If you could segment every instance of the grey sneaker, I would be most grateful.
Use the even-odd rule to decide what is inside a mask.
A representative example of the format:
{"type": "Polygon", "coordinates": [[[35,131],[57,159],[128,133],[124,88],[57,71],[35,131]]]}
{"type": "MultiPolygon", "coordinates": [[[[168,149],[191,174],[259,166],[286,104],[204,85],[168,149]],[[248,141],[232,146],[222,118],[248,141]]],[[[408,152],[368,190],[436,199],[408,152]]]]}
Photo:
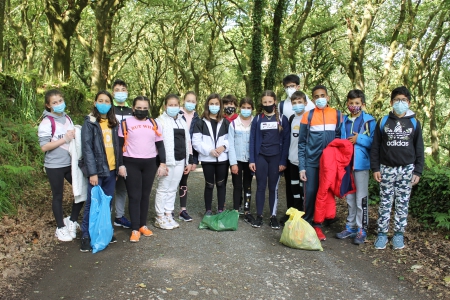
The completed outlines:
{"type": "Polygon", "coordinates": [[[154,226],[158,228],[164,229],[166,230],[170,230],[174,228],[170,223],[168,223],[166,218],[164,217],[160,218],[156,217],[155,220],[154,226]]]}
{"type": "Polygon", "coordinates": [[[379,233],[376,240],[374,244],[376,250],[377,249],[385,249],[388,241],[387,235],[379,233]]]}
{"type": "Polygon", "coordinates": [[[357,228],[351,228],[350,226],[346,225],[346,229],[336,234],[336,238],[340,239],[344,239],[350,237],[356,237],[358,231],[357,228]]]}
{"type": "Polygon", "coordinates": [[[393,239],[392,237],[392,241],[393,249],[395,250],[399,250],[404,248],[405,247],[404,243],[404,239],[403,234],[394,234],[393,239]]]}
{"type": "Polygon", "coordinates": [[[353,241],[353,244],[358,245],[364,244],[367,235],[364,229],[363,228],[359,228],[361,229],[358,229],[356,236],[353,241]]]}

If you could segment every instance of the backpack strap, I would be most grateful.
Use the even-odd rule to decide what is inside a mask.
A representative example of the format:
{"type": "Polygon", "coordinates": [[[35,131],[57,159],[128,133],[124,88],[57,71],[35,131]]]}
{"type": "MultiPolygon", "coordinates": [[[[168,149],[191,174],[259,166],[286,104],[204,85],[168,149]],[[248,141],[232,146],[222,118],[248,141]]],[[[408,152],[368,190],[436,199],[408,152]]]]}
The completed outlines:
{"type": "Polygon", "coordinates": [[[127,142],[127,136],[128,132],[126,119],[122,119],[121,121],[121,125],[122,131],[124,138],[124,143],[123,148],[122,150],[124,154],[126,152],[127,142]]]}
{"type": "Polygon", "coordinates": [[[50,116],[48,116],[46,117],[50,120],[51,126],[51,137],[53,138],[56,128],[56,124],[55,123],[54,117],[50,116]]]}
{"type": "Polygon", "coordinates": [[[311,122],[314,112],[314,110],[310,110],[308,114],[307,125],[307,134],[306,143],[308,143],[310,131],[310,126],[311,122]]]}
{"type": "Polygon", "coordinates": [[[285,100],[284,100],[280,102],[280,114],[283,115],[284,107],[285,100]]]}
{"type": "Polygon", "coordinates": [[[233,128],[234,130],[235,128],[235,121],[234,119],[231,123],[233,128]]]}
{"type": "Polygon", "coordinates": [[[417,122],[417,121],[414,117],[410,119],[413,125],[414,130],[416,130],[417,122]]]}
{"type": "Polygon", "coordinates": [[[384,115],[380,122],[380,131],[382,135],[384,132],[384,128],[388,118],[387,114],[385,117],[384,115]]]}
{"type": "Polygon", "coordinates": [[[153,118],[149,118],[149,120],[153,126],[153,131],[154,131],[156,135],[160,137],[162,135],[158,130],[158,126],[156,122],[153,118]]]}
{"type": "Polygon", "coordinates": [[[295,113],[289,117],[289,122],[291,125],[295,117],[295,113]]]}

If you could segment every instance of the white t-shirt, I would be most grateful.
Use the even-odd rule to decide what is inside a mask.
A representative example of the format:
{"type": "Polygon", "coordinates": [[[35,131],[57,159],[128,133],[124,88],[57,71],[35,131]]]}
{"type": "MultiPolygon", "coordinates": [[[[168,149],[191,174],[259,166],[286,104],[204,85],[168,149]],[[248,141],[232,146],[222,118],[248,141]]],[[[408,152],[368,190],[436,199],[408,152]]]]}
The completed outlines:
{"type": "Polygon", "coordinates": [[[297,165],[297,167],[299,163],[298,152],[298,142],[300,127],[300,123],[303,116],[303,114],[299,116],[297,114],[292,121],[291,126],[291,131],[289,153],[288,158],[291,164],[297,165]]]}

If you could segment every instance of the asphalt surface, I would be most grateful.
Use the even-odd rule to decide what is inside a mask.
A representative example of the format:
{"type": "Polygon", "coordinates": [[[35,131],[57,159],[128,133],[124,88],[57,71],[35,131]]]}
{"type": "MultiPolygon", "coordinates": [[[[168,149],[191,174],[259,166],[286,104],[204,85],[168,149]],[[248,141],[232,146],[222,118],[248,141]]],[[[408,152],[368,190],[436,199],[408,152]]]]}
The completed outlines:
{"type": "MultiPolygon", "coordinates": [[[[32,283],[23,292],[24,298],[33,299],[421,299],[409,283],[400,280],[394,270],[374,266],[371,260],[348,240],[336,240],[333,235],[341,228],[335,227],[324,227],[327,240],[322,243],[324,252],[292,249],[278,243],[283,230],[273,230],[268,225],[268,203],[266,203],[264,225],[260,228],[253,228],[240,218],[238,230],[233,232],[217,232],[197,229],[204,211],[203,192],[204,180],[200,169],[190,175],[188,210],[195,221],[191,222],[180,221],[180,228],[173,230],[161,230],[153,226],[154,210],[154,192],[152,192],[148,226],[155,234],[150,237],[142,237],[139,243],[129,243],[130,229],[116,228],[117,243],[96,254],[79,252],[80,240],[61,244],[49,254],[50,260],[31,276],[32,283]]],[[[279,217],[286,210],[283,178],[280,184],[279,217]]],[[[232,208],[232,186],[230,177],[227,186],[227,208],[232,208]]],[[[256,188],[253,180],[253,193],[256,188]]],[[[218,203],[214,199],[213,206],[218,203]]],[[[179,205],[178,199],[175,206],[179,205]]]]}

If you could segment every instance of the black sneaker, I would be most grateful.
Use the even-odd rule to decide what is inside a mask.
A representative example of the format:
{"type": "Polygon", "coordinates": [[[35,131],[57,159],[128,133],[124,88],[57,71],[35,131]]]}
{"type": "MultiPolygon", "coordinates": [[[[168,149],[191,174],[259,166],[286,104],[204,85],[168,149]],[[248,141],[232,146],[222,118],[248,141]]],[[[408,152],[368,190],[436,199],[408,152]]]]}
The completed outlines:
{"type": "Polygon", "coordinates": [[[281,219],[280,217],[280,221],[279,221],[281,226],[284,226],[287,221],[289,220],[290,216],[288,215],[284,215],[281,219]]]}
{"type": "Polygon", "coordinates": [[[211,210],[207,210],[204,215],[213,215],[212,211],[211,210]]]}
{"type": "Polygon", "coordinates": [[[256,220],[254,220],[253,224],[252,222],[252,227],[259,228],[261,227],[263,223],[263,219],[262,216],[257,216],[256,220]]]}
{"type": "Polygon", "coordinates": [[[110,243],[110,244],[115,243],[117,243],[117,238],[113,235],[111,240],[110,243]]]}
{"type": "Polygon", "coordinates": [[[82,238],[81,239],[81,244],[80,251],[83,252],[87,252],[92,251],[92,248],[90,244],[90,238],[88,237],[84,237],[82,238]]]}
{"type": "Polygon", "coordinates": [[[276,217],[277,216],[273,216],[269,218],[271,219],[270,220],[269,223],[272,229],[280,229],[280,226],[278,221],[276,217]]]}
{"type": "Polygon", "coordinates": [[[185,222],[189,222],[193,220],[191,216],[188,214],[186,210],[182,210],[184,211],[181,211],[179,215],[179,219],[185,221],[185,222]]]}
{"type": "Polygon", "coordinates": [[[250,224],[251,225],[255,222],[255,218],[249,213],[248,213],[244,215],[244,221],[250,224]]]}

